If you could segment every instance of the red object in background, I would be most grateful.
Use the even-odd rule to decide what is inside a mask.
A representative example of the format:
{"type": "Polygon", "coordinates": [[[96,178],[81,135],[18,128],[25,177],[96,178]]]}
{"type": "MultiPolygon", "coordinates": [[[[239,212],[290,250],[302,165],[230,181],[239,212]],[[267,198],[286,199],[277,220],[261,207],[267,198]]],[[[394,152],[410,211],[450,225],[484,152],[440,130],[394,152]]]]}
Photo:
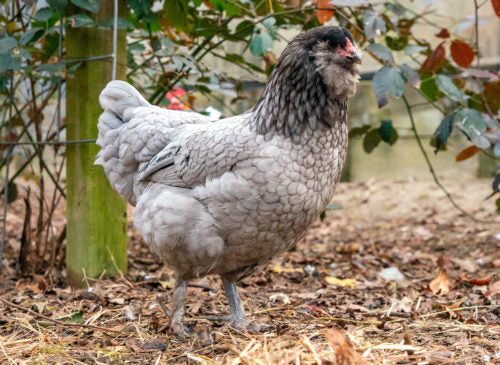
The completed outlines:
{"type": "Polygon", "coordinates": [[[178,99],[186,94],[185,90],[181,88],[176,88],[171,91],[168,92],[166,96],[170,103],[167,108],[167,109],[172,110],[183,110],[188,109],[188,106],[178,99]]]}
{"type": "Polygon", "coordinates": [[[466,43],[460,40],[453,40],[450,46],[451,55],[454,61],[460,66],[466,68],[470,66],[474,58],[474,52],[472,48],[466,43]]]}
{"type": "Polygon", "coordinates": [[[180,88],[176,88],[171,91],[168,92],[166,96],[168,100],[172,101],[173,98],[178,98],[184,96],[186,93],[184,89],[180,88]]]}
{"type": "Polygon", "coordinates": [[[318,1],[317,2],[317,7],[319,8],[316,13],[317,13],[317,17],[320,24],[322,24],[330,20],[334,14],[334,9],[332,5],[330,4],[330,0],[320,0],[318,1]],[[330,8],[332,9],[330,10],[326,10],[330,8]]]}

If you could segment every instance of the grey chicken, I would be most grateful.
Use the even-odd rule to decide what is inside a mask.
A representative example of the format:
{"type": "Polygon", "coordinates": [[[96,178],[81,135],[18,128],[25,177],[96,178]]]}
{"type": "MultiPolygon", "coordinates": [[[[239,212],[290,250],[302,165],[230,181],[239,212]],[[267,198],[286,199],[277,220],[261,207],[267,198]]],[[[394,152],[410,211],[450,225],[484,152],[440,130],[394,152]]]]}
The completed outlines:
{"type": "Polygon", "coordinates": [[[186,335],[186,329],[183,324],[187,281],[215,273],[221,276],[230,308],[229,323],[236,328],[248,329],[241,301],[234,283],[295,244],[324,209],[332,197],[346,156],[348,133],[346,117],[347,99],[354,95],[359,77],[360,59],[351,34],[345,28],[334,26],[313,28],[295,37],[283,51],[258,102],[251,110],[241,115],[214,121],[207,117],[193,112],[167,110],[151,105],[130,85],[122,81],[111,81],[100,94],[100,103],[104,111],[99,119],[97,144],[102,147],[95,164],[102,165],[112,186],[122,197],[135,206],[134,224],[150,247],[176,274],[176,282],[172,300],[171,327],[177,335],[186,335]]]}

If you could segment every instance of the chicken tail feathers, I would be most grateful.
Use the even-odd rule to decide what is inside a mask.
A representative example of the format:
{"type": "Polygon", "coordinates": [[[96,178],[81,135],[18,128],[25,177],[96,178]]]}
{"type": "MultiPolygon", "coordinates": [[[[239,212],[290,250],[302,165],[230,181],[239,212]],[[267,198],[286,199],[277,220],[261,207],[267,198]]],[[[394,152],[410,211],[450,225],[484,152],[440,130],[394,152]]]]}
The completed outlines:
{"type": "Polygon", "coordinates": [[[151,106],[134,87],[124,81],[116,80],[108,83],[104,90],[101,93],[99,99],[100,104],[104,111],[112,112],[116,116],[123,122],[127,122],[132,118],[134,109],[143,106],[151,106]]]}
{"type": "Polygon", "coordinates": [[[114,189],[126,200],[134,204],[136,199],[133,189],[134,176],[137,171],[138,164],[135,160],[133,152],[127,153],[123,148],[122,134],[123,126],[133,118],[136,109],[140,107],[149,107],[150,105],[139,93],[134,87],[123,81],[114,80],[108,83],[104,90],[101,93],[99,99],[100,104],[104,111],[99,117],[98,126],[98,137],[96,142],[101,148],[100,152],[96,155],[95,165],[102,165],[109,180],[114,189]]]}

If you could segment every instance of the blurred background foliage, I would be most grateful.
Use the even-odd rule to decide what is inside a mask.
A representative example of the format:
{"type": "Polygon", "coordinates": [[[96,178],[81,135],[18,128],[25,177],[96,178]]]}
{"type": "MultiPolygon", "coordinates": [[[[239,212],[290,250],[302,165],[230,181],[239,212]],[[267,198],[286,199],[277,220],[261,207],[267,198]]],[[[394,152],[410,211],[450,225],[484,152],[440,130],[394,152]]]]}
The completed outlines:
{"type": "MultiPolygon", "coordinates": [[[[404,153],[409,149],[419,152],[436,182],[458,209],[452,197],[441,183],[438,172],[446,171],[445,167],[481,154],[483,174],[492,176],[493,193],[498,191],[500,180],[497,163],[500,156],[500,136],[499,119],[500,101],[499,60],[500,0],[464,1],[457,3],[444,0],[384,1],[342,0],[162,0],[131,0],[126,2],[127,16],[118,19],[118,28],[127,31],[127,58],[117,62],[127,64],[127,80],[139,89],[151,103],[172,109],[190,109],[217,117],[240,113],[252,106],[284,46],[297,33],[322,24],[340,24],[351,31],[359,48],[363,50],[363,81],[357,96],[351,104],[351,148],[345,175],[345,179],[363,179],[370,175],[385,176],[373,170],[355,169],[355,161],[368,159],[358,151],[375,154],[379,150],[398,149],[399,160],[382,154],[374,169],[408,171],[404,153]],[[433,154],[443,154],[454,135],[461,139],[434,165],[433,154]],[[397,142],[404,138],[413,140],[411,147],[397,142]]],[[[68,28],[110,29],[113,25],[112,18],[96,24],[92,15],[99,10],[100,0],[2,0],[0,5],[0,129],[2,158],[0,165],[5,177],[6,165],[10,166],[7,203],[23,198],[26,211],[35,216],[36,228],[23,227],[24,240],[35,240],[41,267],[55,267],[64,255],[65,224],[54,219],[54,214],[65,199],[65,145],[58,142],[65,140],[65,82],[80,65],[93,59],[67,59],[63,41],[68,28]]]]}

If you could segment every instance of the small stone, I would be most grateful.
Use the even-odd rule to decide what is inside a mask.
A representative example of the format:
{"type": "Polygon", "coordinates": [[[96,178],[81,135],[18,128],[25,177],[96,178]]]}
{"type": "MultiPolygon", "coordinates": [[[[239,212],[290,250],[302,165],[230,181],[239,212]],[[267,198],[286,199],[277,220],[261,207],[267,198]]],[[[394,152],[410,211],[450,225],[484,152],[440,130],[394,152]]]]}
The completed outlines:
{"type": "Polygon", "coordinates": [[[406,279],[404,275],[402,274],[398,268],[394,267],[384,268],[381,272],[379,272],[378,276],[385,280],[390,281],[401,281],[406,279]]]}
{"type": "Polygon", "coordinates": [[[304,272],[308,275],[313,275],[316,270],[315,266],[309,264],[304,267],[304,272]]]}

